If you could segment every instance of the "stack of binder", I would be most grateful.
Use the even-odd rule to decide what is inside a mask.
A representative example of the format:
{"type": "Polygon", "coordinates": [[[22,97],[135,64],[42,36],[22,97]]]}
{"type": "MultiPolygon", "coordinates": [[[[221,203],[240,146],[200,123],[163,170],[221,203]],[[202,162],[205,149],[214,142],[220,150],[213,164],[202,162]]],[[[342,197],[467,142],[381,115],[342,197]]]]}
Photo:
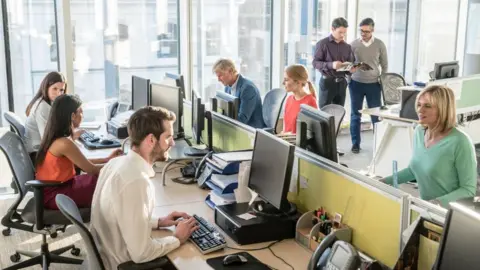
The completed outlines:
{"type": "Polygon", "coordinates": [[[205,183],[211,190],[205,201],[207,205],[214,209],[218,205],[230,204],[235,202],[234,190],[238,187],[238,178],[239,166],[242,161],[252,160],[252,151],[243,151],[239,152],[229,152],[212,155],[212,158],[207,158],[206,166],[213,172],[205,183]]]}

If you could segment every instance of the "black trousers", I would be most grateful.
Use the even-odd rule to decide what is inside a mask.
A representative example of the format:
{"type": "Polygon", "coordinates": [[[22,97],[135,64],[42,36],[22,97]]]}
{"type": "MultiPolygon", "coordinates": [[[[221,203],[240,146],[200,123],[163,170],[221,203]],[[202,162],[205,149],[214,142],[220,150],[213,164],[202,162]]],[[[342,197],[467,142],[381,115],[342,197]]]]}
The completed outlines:
{"type": "Polygon", "coordinates": [[[337,104],[343,106],[345,105],[346,93],[347,83],[346,78],[342,78],[330,77],[322,76],[319,83],[319,99],[318,104],[320,109],[321,108],[328,104],[337,104]]]}

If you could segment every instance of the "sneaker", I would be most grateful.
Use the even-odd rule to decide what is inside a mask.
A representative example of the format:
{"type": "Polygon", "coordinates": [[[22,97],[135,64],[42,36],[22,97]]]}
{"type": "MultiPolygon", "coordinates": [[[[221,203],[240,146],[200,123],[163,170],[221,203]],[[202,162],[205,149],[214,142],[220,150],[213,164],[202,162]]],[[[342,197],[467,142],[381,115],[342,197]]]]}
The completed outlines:
{"type": "Polygon", "coordinates": [[[360,149],[361,148],[357,145],[353,145],[351,149],[352,153],[357,154],[359,153],[360,149]]]}

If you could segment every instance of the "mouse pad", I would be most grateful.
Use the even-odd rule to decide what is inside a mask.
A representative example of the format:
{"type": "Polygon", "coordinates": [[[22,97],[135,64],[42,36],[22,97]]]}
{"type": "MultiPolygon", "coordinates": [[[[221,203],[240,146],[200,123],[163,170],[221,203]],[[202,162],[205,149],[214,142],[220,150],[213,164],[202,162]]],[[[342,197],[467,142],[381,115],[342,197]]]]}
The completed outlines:
{"type": "Polygon", "coordinates": [[[245,263],[241,265],[236,265],[224,266],[223,263],[223,259],[228,255],[207,259],[206,261],[209,266],[216,270],[224,270],[222,269],[228,270],[232,269],[237,270],[249,269],[250,270],[268,270],[272,269],[270,268],[248,253],[246,252],[240,252],[238,253],[234,253],[244,256],[248,261],[245,263]]]}

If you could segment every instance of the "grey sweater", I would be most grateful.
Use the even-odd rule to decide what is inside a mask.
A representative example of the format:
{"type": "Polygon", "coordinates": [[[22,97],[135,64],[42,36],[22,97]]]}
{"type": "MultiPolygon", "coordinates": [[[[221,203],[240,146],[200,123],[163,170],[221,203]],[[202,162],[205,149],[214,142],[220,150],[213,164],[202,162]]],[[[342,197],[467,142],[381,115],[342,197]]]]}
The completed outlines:
{"type": "Polygon", "coordinates": [[[355,58],[355,62],[364,62],[371,66],[374,70],[364,71],[359,70],[352,74],[351,78],[357,82],[366,83],[373,83],[378,82],[379,77],[381,73],[386,73],[388,69],[388,59],[386,47],[384,43],[378,38],[374,38],[373,43],[367,47],[362,43],[361,39],[357,39],[352,42],[351,45],[355,58]],[[379,67],[381,67],[381,72],[379,68],[379,67]]]}

